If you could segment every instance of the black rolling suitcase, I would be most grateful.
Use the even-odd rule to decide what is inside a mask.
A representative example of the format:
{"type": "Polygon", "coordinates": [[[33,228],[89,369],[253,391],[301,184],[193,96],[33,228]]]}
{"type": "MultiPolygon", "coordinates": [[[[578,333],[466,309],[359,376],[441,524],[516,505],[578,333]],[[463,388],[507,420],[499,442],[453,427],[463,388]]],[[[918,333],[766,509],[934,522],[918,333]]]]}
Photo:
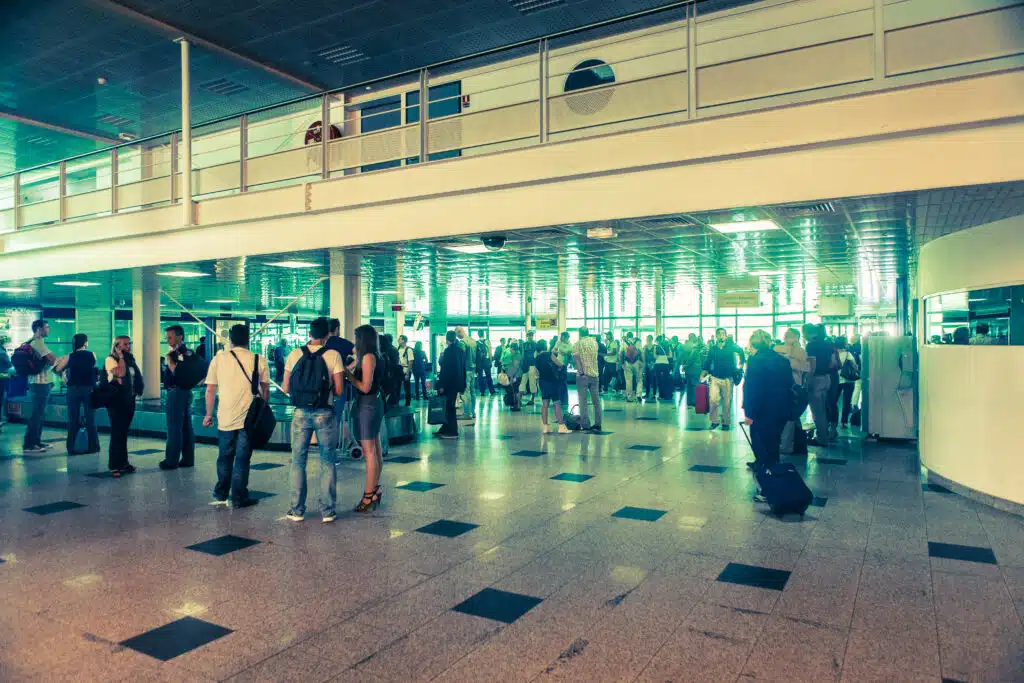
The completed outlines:
{"type": "Polygon", "coordinates": [[[659,398],[664,401],[670,401],[674,400],[675,382],[670,373],[666,372],[659,377],[659,398]]]}
{"type": "MultiPolygon", "coordinates": [[[[754,469],[754,475],[761,493],[767,502],[772,513],[778,516],[793,513],[802,516],[813,501],[813,494],[793,465],[789,463],[778,463],[763,469],[754,469]]],[[[750,439],[745,426],[741,424],[741,429],[753,449],[750,439]]]]}

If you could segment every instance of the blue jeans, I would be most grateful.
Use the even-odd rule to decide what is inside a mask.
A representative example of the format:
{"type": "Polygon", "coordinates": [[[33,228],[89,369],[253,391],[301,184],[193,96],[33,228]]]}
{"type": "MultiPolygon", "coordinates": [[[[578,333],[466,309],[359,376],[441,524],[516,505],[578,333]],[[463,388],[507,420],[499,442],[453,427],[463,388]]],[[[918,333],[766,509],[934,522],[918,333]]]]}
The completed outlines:
{"type": "Polygon", "coordinates": [[[48,397],[52,389],[52,384],[29,384],[29,396],[31,400],[32,410],[24,437],[23,448],[27,449],[41,446],[41,436],[45,412],[48,402],[48,397]]]}
{"type": "Polygon", "coordinates": [[[95,416],[91,401],[93,386],[67,386],[68,434],[66,447],[69,454],[75,453],[75,443],[80,427],[80,421],[84,410],[85,426],[88,438],[88,452],[98,452],[100,448],[95,421],[95,416]]]}
{"type": "Polygon", "coordinates": [[[318,504],[323,515],[334,513],[336,502],[336,486],[335,457],[338,434],[338,426],[333,408],[310,410],[296,408],[293,415],[290,434],[292,453],[291,478],[292,489],[291,504],[291,512],[300,515],[305,515],[307,490],[306,467],[309,447],[313,433],[317,436],[320,455],[319,487],[318,504]]]}
{"type": "Polygon", "coordinates": [[[191,390],[172,388],[167,391],[166,402],[166,412],[167,438],[164,462],[172,466],[180,466],[190,466],[194,464],[195,439],[192,423],[191,414],[192,394],[191,390]]]}
{"type": "Polygon", "coordinates": [[[218,481],[214,489],[214,497],[218,500],[226,500],[230,496],[231,501],[237,504],[249,500],[248,487],[252,449],[248,432],[243,429],[231,431],[218,431],[219,452],[217,462],[218,481]]]}

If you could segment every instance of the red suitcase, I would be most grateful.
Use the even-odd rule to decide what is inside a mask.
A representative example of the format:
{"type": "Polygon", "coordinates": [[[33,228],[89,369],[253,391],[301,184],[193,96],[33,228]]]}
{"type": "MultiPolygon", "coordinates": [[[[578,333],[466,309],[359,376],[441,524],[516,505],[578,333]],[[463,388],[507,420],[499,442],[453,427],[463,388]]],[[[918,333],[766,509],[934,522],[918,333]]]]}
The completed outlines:
{"type": "Polygon", "coordinates": [[[709,414],[709,385],[704,383],[698,383],[695,388],[695,412],[698,414],[709,414]]]}

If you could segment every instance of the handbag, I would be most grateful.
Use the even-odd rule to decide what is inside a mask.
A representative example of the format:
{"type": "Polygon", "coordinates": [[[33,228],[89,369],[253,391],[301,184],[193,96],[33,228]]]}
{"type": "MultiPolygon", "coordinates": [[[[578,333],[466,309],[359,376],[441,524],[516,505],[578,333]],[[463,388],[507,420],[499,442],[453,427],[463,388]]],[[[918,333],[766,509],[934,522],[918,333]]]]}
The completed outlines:
{"type": "Polygon", "coordinates": [[[497,377],[497,381],[499,385],[506,387],[510,385],[510,380],[508,374],[503,371],[498,373],[497,377]]]}
{"type": "Polygon", "coordinates": [[[428,417],[427,421],[429,425],[443,425],[446,421],[446,397],[442,395],[437,395],[430,398],[428,402],[428,417]]]}
{"type": "Polygon", "coordinates": [[[268,403],[262,397],[259,387],[259,356],[254,354],[254,366],[251,378],[246,372],[240,361],[233,351],[230,352],[243,374],[249,381],[252,394],[252,399],[245,419],[244,428],[248,435],[251,448],[255,450],[262,448],[269,442],[276,428],[277,421],[268,403]]]}

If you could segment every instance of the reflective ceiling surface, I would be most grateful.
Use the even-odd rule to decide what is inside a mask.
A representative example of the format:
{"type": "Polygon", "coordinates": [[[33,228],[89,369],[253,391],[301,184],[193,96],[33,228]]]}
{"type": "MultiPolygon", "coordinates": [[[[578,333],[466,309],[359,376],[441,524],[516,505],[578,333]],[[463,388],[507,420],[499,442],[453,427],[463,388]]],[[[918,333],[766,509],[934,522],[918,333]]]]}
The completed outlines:
{"type": "MultiPolygon", "coordinates": [[[[364,311],[369,311],[369,296],[400,291],[410,310],[427,313],[430,298],[444,295],[475,315],[521,314],[526,296],[546,302],[557,300],[560,269],[564,272],[568,298],[575,300],[639,290],[641,297],[649,302],[658,277],[667,291],[695,290],[714,292],[719,278],[761,271],[763,283],[777,289],[783,298],[816,297],[820,292],[856,294],[862,303],[891,303],[892,285],[898,275],[913,276],[916,253],[922,244],[941,235],[1024,213],[1024,182],[877,196],[826,200],[798,205],[754,207],[700,214],[647,217],[593,224],[560,225],[508,233],[504,250],[485,251],[478,236],[371,245],[359,249],[362,256],[364,311]],[[724,235],[708,226],[729,223],[741,217],[745,220],[772,220],[779,230],[724,235]],[[593,228],[610,228],[616,235],[602,240],[587,235],[593,228]]],[[[215,311],[276,311],[291,298],[311,287],[299,310],[316,313],[327,309],[327,285],[314,286],[329,272],[329,253],[322,250],[161,266],[158,271],[205,272],[205,278],[161,277],[161,285],[189,307],[215,311]],[[306,262],[311,267],[294,269],[271,265],[284,260],[306,262]]],[[[5,282],[1,286],[26,288],[24,293],[0,292],[0,305],[73,306],[77,290],[54,282],[81,280],[111,288],[114,306],[131,307],[131,272],[118,272],[49,278],[39,281],[5,282]]]]}
{"type": "MultiPolygon", "coordinates": [[[[669,0],[298,0],[23,0],[5,0],[0,6],[0,174],[99,149],[107,144],[4,119],[11,115],[116,140],[120,133],[146,137],[180,128],[180,56],[173,39],[185,32],[204,41],[192,50],[192,122],[196,124],[331,88],[341,87],[669,4],[669,0]]],[[[706,13],[748,3],[754,0],[695,0],[706,13]]]]}

